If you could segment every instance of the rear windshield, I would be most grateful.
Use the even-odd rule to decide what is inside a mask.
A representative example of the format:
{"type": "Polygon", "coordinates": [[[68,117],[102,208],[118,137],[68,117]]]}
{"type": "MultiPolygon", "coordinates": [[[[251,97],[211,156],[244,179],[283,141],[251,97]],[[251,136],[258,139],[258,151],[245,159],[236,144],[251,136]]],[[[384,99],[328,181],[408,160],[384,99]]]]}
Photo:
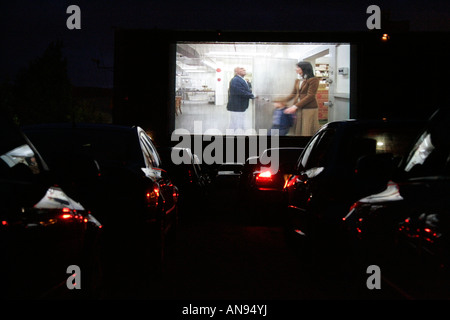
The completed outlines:
{"type": "Polygon", "coordinates": [[[351,138],[347,140],[346,146],[341,150],[345,150],[344,155],[345,161],[353,166],[356,165],[357,160],[363,156],[388,153],[400,160],[404,158],[410,150],[420,131],[421,127],[419,124],[403,125],[398,125],[386,126],[382,128],[362,128],[347,133],[351,138]]]}
{"type": "Polygon", "coordinates": [[[53,162],[65,157],[69,157],[72,155],[88,155],[103,164],[109,164],[124,165],[130,162],[143,162],[142,155],[135,152],[136,148],[133,148],[137,142],[136,137],[130,132],[123,131],[81,130],[76,129],[72,130],[54,130],[33,131],[25,132],[32,142],[51,166],[53,162]]]}

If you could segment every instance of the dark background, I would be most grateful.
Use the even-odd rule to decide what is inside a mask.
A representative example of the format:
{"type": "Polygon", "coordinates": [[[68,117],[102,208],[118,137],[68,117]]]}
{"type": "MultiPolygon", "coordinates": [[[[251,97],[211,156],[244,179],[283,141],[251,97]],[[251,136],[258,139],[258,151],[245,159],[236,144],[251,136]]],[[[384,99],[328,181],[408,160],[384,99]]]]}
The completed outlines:
{"type": "MultiPolygon", "coordinates": [[[[51,41],[60,40],[64,41],[64,53],[68,60],[70,78],[75,86],[96,86],[113,88],[113,80],[111,71],[99,70],[92,59],[99,59],[101,66],[113,67],[114,51],[114,31],[119,28],[185,30],[258,31],[334,32],[366,31],[367,7],[372,4],[378,5],[388,20],[398,23],[405,22],[409,31],[422,31],[433,32],[450,30],[449,22],[450,6],[448,2],[443,0],[431,1],[420,0],[408,1],[332,1],[328,0],[316,2],[298,0],[260,1],[190,1],[170,0],[144,1],[140,0],[120,1],[97,0],[57,1],[45,0],[41,1],[21,0],[4,2],[0,5],[0,28],[1,32],[0,73],[2,79],[8,77],[14,78],[18,70],[43,53],[45,49],[51,41]],[[67,30],[66,21],[69,16],[66,12],[67,7],[74,4],[81,8],[81,30],[67,30]]],[[[382,23],[382,30],[388,29],[388,24],[382,23]]]]}

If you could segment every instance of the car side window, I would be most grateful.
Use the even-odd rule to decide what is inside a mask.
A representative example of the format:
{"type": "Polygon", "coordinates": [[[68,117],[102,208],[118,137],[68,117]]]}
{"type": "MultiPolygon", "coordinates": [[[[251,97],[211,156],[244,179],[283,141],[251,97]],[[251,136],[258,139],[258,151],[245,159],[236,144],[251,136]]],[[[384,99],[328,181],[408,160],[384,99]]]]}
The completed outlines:
{"type": "Polygon", "coordinates": [[[141,136],[140,138],[140,142],[142,151],[146,162],[148,167],[154,167],[154,162],[150,154],[150,153],[149,149],[144,140],[141,136]]]}
{"type": "Polygon", "coordinates": [[[151,154],[154,161],[155,168],[156,167],[160,167],[161,162],[160,159],[158,152],[157,153],[156,149],[151,140],[148,136],[144,135],[145,139],[146,142],[149,148],[150,154],[151,154]]]}
{"type": "Polygon", "coordinates": [[[302,156],[303,157],[300,157],[298,165],[298,168],[301,168],[306,169],[306,166],[311,153],[315,145],[318,141],[319,140],[322,133],[319,133],[314,136],[306,147],[302,156]]]}
{"type": "Polygon", "coordinates": [[[152,143],[146,135],[142,132],[140,135],[140,140],[144,154],[144,155],[146,159],[152,167],[159,167],[160,165],[159,156],[156,151],[152,143]]]}
{"type": "Polygon", "coordinates": [[[327,163],[330,152],[331,144],[332,144],[335,132],[334,130],[328,129],[330,130],[325,130],[314,137],[310,144],[308,145],[303,157],[301,160],[301,163],[304,169],[308,169],[318,167],[326,167],[327,163]]]}

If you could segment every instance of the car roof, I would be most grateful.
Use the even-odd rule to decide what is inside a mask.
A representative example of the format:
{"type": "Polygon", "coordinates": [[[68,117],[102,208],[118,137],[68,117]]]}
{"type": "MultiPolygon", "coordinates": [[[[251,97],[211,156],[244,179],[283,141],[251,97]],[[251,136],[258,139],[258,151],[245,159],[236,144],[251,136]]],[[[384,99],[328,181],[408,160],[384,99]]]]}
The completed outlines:
{"type": "Polygon", "coordinates": [[[272,148],[268,148],[263,151],[264,152],[268,150],[296,150],[303,149],[303,147],[272,147],[274,148],[270,147],[272,148]]]}
{"type": "Polygon", "coordinates": [[[383,126],[399,125],[406,124],[404,125],[415,124],[419,125],[421,124],[425,124],[427,120],[409,119],[348,119],[346,120],[342,120],[329,122],[321,127],[323,128],[354,127],[364,127],[383,126]]]}
{"type": "Polygon", "coordinates": [[[81,129],[87,129],[109,131],[135,131],[140,127],[112,124],[106,124],[84,123],[46,123],[44,124],[39,124],[25,125],[21,127],[23,131],[29,131],[56,130],[60,130],[81,129]]]}

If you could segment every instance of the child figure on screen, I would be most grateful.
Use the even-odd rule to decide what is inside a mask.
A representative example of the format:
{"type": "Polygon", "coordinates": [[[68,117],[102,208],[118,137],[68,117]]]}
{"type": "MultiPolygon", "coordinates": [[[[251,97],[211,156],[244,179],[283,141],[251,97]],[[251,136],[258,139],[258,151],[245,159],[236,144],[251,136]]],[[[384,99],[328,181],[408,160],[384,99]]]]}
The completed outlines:
{"type": "Polygon", "coordinates": [[[287,135],[289,129],[293,126],[294,122],[294,116],[295,115],[291,114],[284,113],[284,110],[288,107],[284,104],[279,102],[274,102],[275,109],[273,113],[273,119],[271,131],[271,135],[275,135],[276,134],[273,130],[277,130],[279,131],[278,135],[283,136],[287,135]]]}

